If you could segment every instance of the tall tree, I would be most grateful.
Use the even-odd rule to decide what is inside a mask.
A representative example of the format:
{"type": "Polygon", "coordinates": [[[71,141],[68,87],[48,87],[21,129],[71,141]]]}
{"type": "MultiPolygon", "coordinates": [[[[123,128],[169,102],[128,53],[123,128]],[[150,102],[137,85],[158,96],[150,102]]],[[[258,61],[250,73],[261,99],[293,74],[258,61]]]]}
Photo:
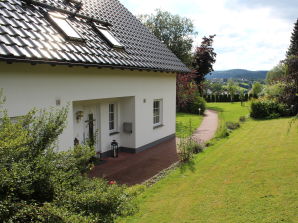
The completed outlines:
{"type": "Polygon", "coordinates": [[[205,76],[209,73],[213,71],[213,64],[215,63],[216,59],[216,53],[214,52],[214,48],[212,47],[215,35],[209,35],[209,37],[204,36],[200,46],[201,47],[197,47],[194,56],[193,62],[192,64],[194,68],[195,80],[198,86],[200,92],[202,95],[203,90],[202,88],[202,84],[205,79],[205,76]]]}
{"type": "Polygon", "coordinates": [[[235,94],[236,94],[238,89],[238,85],[231,79],[229,79],[228,82],[227,86],[227,90],[230,96],[231,102],[233,102],[235,94]]]}
{"type": "Polygon", "coordinates": [[[291,56],[286,59],[286,62],[288,66],[288,72],[285,79],[285,87],[282,95],[280,95],[280,100],[284,103],[285,103],[291,107],[294,114],[298,114],[298,56],[291,56]]]}
{"type": "Polygon", "coordinates": [[[197,34],[194,30],[194,26],[191,20],[187,18],[181,17],[178,15],[174,15],[168,12],[157,9],[154,14],[148,14],[140,15],[139,18],[142,23],[160,40],[184,63],[189,66],[191,65],[191,52],[193,40],[192,37],[197,34]]]}
{"type": "Polygon", "coordinates": [[[291,40],[289,48],[287,52],[287,57],[292,56],[290,55],[294,55],[297,56],[298,54],[298,18],[295,24],[294,23],[294,28],[292,33],[291,40]]]}

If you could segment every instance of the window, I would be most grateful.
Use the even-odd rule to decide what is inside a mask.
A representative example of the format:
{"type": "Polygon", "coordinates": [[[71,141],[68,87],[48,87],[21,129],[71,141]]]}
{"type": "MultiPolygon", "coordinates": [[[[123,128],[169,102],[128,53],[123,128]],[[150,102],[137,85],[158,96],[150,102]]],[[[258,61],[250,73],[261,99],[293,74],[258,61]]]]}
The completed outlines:
{"type": "Polygon", "coordinates": [[[107,42],[108,40],[108,42],[112,47],[119,48],[123,48],[123,46],[113,35],[110,30],[107,29],[109,28],[99,25],[97,25],[93,23],[92,25],[95,30],[100,33],[100,35],[104,37],[107,42]]]}
{"type": "Polygon", "coordinates": [[[154,126],[161,125],[161,106],[162,100],[154,100],[153,105],[153,122],[154,126]]]}
{"type": "Polygon", "coordinates": [[[68,21],[66,16],[62,14],[55,12],[49,12],[48,14],[51,21],[56,25],[59,30],[65,37],[70,39],[73,40],[82,40],[82,38],[78,33],[71,25],[68,21]]]}
{"type": "Polygon", "coordinates": [[[111,132],[116,131],[116,123],[117,125],[116,120],[117,116],[116,109],[116,104],[109,104],[109,129],[111,132]]]}

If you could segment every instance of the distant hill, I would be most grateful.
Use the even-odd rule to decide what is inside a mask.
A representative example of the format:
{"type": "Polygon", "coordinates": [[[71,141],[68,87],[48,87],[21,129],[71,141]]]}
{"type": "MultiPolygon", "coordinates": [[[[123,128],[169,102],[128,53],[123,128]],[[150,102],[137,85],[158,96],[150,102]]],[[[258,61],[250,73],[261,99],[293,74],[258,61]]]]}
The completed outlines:
{"type": "Polygon", "coordinates": [[[230,69],[232,70],[219,71],[215,71],[211,72],[211,76],[210,73],[207,75],[206,74],[206,79],[222,78],[229,79],[237,79],[242,78],[250,80],[264,80],[268,71],[253,71],[242,69],[230,69]]]}

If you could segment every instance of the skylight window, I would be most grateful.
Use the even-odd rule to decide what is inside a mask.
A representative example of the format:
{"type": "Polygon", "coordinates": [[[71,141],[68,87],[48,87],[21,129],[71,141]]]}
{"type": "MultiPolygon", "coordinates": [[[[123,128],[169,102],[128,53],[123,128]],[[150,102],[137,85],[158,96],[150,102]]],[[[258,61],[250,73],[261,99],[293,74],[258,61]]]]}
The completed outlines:
{"type": "Polygon", "coordinates": [[[108,28],[103,26],[97,25],[93,23],[93,27],[95,28],[97,32],[99,32],[112,47],[117,48],[124,48],[124,47],[114,36],[108,28]]]}
{"type": "Polygon", "coordinates": [[[71,25],[68,21],[66,16],[62,14],[55,12],[51,12],[47,14],[49,15],[49,17],[54,24],[56,25],[59,30],[65,37],[70,39],[73,40],[82,40],[82,38],[78,33],[71,25]]]}

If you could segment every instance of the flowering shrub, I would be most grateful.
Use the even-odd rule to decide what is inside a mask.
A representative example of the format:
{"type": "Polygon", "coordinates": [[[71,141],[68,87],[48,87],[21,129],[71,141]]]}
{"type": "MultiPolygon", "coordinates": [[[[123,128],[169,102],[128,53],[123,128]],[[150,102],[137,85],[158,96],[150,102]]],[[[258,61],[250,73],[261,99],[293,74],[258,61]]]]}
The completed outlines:
{"type": "Polygon", "coordinates": [[[112,185],[116,184],[116,181],[115,180],[111,180],[107,183],[110,185],[112,185]]]}

